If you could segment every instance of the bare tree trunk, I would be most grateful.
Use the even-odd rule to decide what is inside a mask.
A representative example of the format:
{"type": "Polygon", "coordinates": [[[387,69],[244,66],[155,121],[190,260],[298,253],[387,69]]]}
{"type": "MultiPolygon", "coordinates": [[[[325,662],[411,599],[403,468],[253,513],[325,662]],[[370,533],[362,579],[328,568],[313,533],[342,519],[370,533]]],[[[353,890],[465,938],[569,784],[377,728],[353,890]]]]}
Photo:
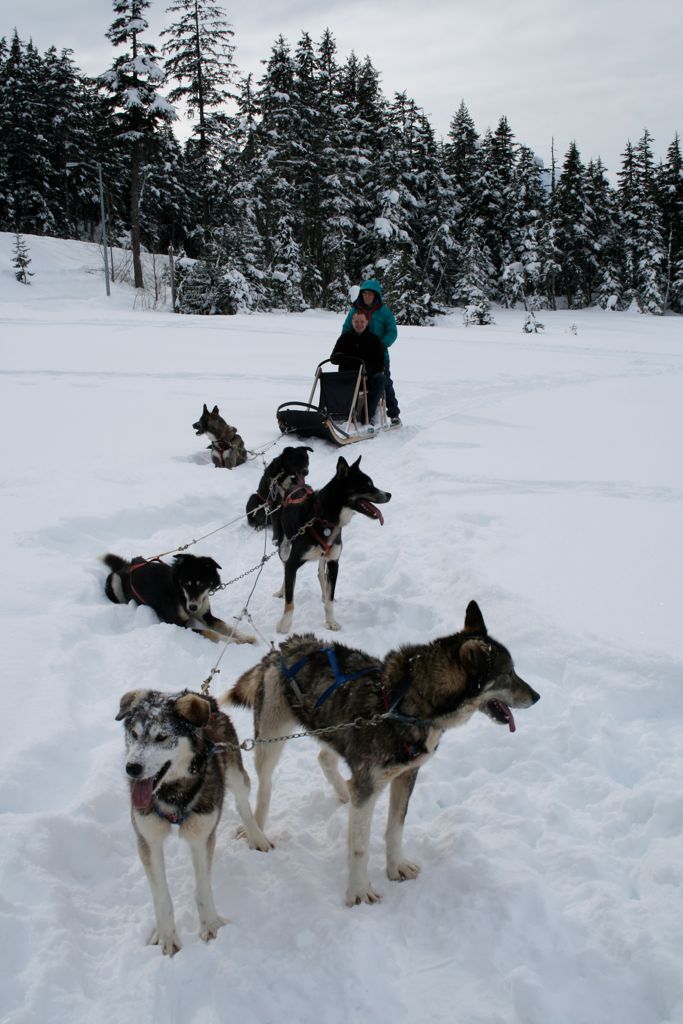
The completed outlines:
{"type": "Polygon", "coordinates": [[[130,193],[131,231],[131,245],[133,258],[134,276],[134,288],[143,288],[144,284],[141,256],[141,241],[139,211],[140,193],[141,143],[137,142],[133,146],[131,157],[131,189],[130,193]]]}

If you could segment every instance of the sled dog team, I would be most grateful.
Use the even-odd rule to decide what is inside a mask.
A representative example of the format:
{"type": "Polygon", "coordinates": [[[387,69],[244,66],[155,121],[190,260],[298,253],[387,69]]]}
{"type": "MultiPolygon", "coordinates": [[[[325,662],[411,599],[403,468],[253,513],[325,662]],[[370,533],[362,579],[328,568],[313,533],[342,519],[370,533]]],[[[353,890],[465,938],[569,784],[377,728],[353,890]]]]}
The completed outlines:
{"type": "MultiPolygon", "coordinates": [[[[320,743],[319,762],[324,775],[342,802],[349,803],[346,905],[377,902],[381,897],[368,877],[369,838],[375,802],[388,785],[389,807],[385,836],[387,877],[395,882],[416,878],[421,868],[403,852],[403,825],[419,769],[435,753],[446,730],[465,723],[477,711],[515,731],[513,710],[531,707],[540,697],[516,672],[508,649],[490,636],[477,603],[470,600],[461,630],[426,644],[400,646],[382,659],[308,633],[292,635],[248,670],[220,700],[187,690],[175,695],[142,688],[123,694],[116,719],[124,722],[132,823],[139,853],[151,890],[156,923],[148,941],[170,956],[181,948],[165,873],[163,843],[175,825],[191,847],[201,939],[210,941],[224,922],[215,909],[210,868],[226,789],[232,791],[249,847],[264,852],[274,848],[265,831],[275,769],[288,734],[303,728],[320,743]],[[254,813],[249,803],[249,782],[235,729],[219,703],[254,708],[254,764],[259,782],[254,813]],[[347,780],[338,769],[341,757],[351,774],[347,780]]],[[[257,530],[270,523],[284,569],[284,609],[276,627],[287,634],[293,624],[295,575],[304,562],[316,560],[327,629],[339,630],[333,605],[344,528],[355,512],[384,523],[378,506],[391,500],[360,468],[360,458],[350,465],[340,456],[334,477],[317,492],[306,485],[309,447],[287,447],[265,470],[258,489],[247,501],[247,520],[257,530]]],[[[220,586],[219,565],[211,558],[177,554],[172,564],[107,554],[103,559],[109,570],[104,593],[114,602],[149,604],[162,621],[193,629],[210,639],[254,644],[255,638],[238,632],[211,613],[209,597],[220,586]]]]}

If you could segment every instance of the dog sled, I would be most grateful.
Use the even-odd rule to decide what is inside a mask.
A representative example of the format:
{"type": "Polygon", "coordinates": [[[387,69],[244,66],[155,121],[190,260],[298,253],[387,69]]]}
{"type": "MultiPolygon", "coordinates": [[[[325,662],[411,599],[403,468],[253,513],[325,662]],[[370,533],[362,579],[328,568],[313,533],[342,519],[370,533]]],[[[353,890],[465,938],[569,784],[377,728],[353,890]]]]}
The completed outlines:
{"type": "MultiPolygon", "coordinates": [[[[320,437],[339,445],[346,445],[373,438],[378,431],[369,421],[368,406],[367,380],[364,363],[359,358],[357,370],[326,369],[327,365],[333,366],[331,359],[325,359],[317,366],[308,402],[284,402],[277,408],[276,417],[280,430],[285,434],[294,434],[302,438],[320,437]],[[317,404],[313,401],[318,391],[317,404]]],[[[377,409],[382,427],[385,421],[384,402],[382,398],[377,409]]]]}

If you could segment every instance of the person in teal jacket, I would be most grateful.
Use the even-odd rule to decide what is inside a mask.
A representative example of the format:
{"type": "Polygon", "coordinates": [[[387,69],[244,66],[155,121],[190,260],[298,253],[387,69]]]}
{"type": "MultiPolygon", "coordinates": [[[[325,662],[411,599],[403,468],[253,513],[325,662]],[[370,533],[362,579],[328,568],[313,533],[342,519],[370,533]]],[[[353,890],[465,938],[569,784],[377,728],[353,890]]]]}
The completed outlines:
{"type": "Polygon", "coordinates": [[[397,339],[397,326],[393,313],[383,301],[380,283],[373,279],[362,281],[358,295],[343,324],[342,333],[352,330],[353,313],[358,309],[362,310],[368,318],[370,331],[381,340],[385,350],[385,396],[388,415],[392,426],[401,426],[400,411],[391,377],[390,366],[389,349],[397,339]]]}

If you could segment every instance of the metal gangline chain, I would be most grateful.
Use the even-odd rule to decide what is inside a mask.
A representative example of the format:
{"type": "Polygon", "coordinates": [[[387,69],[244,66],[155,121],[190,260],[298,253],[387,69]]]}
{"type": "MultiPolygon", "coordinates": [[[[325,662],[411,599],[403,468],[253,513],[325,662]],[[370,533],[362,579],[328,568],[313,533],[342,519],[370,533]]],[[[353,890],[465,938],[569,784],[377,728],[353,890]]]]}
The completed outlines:
{"type": "Polygon", "coordinates": [[[359,729],[379,726],[387,717],[389,712],[375,713],[371,718],[357,718],[351,721],[323,727],[317,729],[303,730],[275,737],[264,738],[250,737],[237,744],[231,743],[222,744],[225,748],[246,751],[252,751],[255,746],[285,742],[294,739],[327,735],[346,729],[359,729]]]}
{"type": "MultiPolygon", "coordinates": [[[[278,552],[266,553],[269,519],[272,514],[279,509],[280,505],[270,510],[264,503],[264,509],[267,521],[264,531],[264,551],[260,562],[255,566],[217,588],[223,589],[240,579],[245,577],[253,572],[258,571],[254,583],[240,614],[234,619],[235,629],[242,619],[246,618],[249,623],[264,643],[274,649],[273,642],[266,639],[255,624],[248,607],[260,578],[264,564],[278,552]]],[[[201,692],[204,696],[208,696],[213,676],[220,673],[220,663],[226,652],[230,641],[229,636],[224,642],[222,650],[215,664],[201,684],[201,692]]]]}
{"type": "MultiPolygon", "coordinates": [[[[246,603],[239,616],[235,617],[235,627],[245,617],[260,638],[271,650],[275,650],[273,640],[267,640],[259,630],[248,610],[248,606],[259,580],[263,567],[268,560],[279,552],[276,551],[266,555],[266,541],[268,532],[267,527],[264,531],[264,553],[259,563],[255,566],[229,581],[219,586],[216,590],[224,589],[237,581],[258,570],[258,574],[246,603]]],[[[226,652],[230,639],[229,637],[224,643],[223,649],[216,663],[202,683],[201,690],[203,695],[208,696],[213,676],[220,673],[219,665],[226,652]]],[[[304,534],[316,521],[319,517],[315,514],[293,535],[292,540],[304,534]]],[[[271,509],[263,505],[267,519],[282,506],[280,505],[271,509]]],[[[343,726],[327,727],[325,731],[333,731],[338,728],[347,727],[343,726]]],[[[276,742],[274,741],[257,741],[253,742],[276,742]]],[[[299,735],[309,735],[309,733],[302,733],[299,735]]]]}
{"type": "Polygon", "coordinates": [[[281,432],[273,441],[269,442],[257,449],[247,449],[248,455],[249,456],[247,461],[252,461],[263,455],[283,439],[283,435],[281,432]]]}
{"type": "MultiPolygon", "coordinates": [[[[242,512],[238,515],[214,529],[210,529],[208,533],[187,542],[187,544],[181,544],[176,548],[171,548],[167,551],[162,551],[160,555],[155,555],[154,558],[148,558],[144,560],[153,562],[168,555],[172,555],[193,547],[201,541],[206,541],[207,537],[212,537],[216,534],[220,534],[221,530],[233,525],[246,519],[263,509],[266,516],[272,515],[273,512],[278,512],[282,507],[282,505],[277,505],[273,508],[269,508],[267,500],[250,512],[242,512]]],[[[265,451],[266,451],[281,439],[278,437],[267,445],[265,451]]],[[[255,572],[259,565],[257,565],[242,574],[246,575],[250,572],[255,572]]],[[[228,584],[221,584],[219,590],[230,585],[228,584]]],[[[280,473],[273,478],[277,481],[282,474],[280,473]]],[[[243,577],[237,577],[233,580],[241,580],[243,577]]],[[[265,459],[263,459],[263,465],[265,469],[265,459]]],[[[229,583],[235,583],[232,579],[229,583]]],[[[266,557],[271,558],[272,554],[266,557]]],[[[253,456],[256,458],[258,453],[253,456]]]]}

